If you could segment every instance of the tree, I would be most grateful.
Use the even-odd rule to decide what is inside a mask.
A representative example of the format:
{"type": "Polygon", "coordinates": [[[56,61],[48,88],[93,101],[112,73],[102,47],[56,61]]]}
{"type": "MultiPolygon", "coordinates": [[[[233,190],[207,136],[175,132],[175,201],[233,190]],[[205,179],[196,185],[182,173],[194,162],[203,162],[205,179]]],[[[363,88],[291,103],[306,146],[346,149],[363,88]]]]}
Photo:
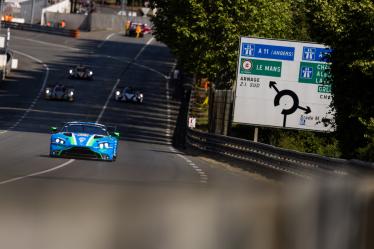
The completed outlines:
{"type": "Polygon", "coordinates": [[[171,50],[185,69],[218,84],[216,88],[228,88],[231,86],[225,84],[228,80],[235,78],[239,41],[239,36],[254,36],[270,38],[289,38],[292,33],[292,15],[291,0],[225,0],[155,0],[151,3],[157,7],[157,14],[153,19],[156,38],[168,45],[171,50]]]}
{"type": "Polygon", "coordinates": [[[343,156],[349,158],[353,158],[357,157],[368,160],[374,160],[374,88],[374,2],[371,0],[334,0],[328,1],[314,0],[309,3],[312,36],[318,41],[329,45],[333,50],[331,58],[332,65],[331,69],[332,79],[331,78],[333,100],[332,107],[336,112],[335,119],[339,144],[343,156]]]}

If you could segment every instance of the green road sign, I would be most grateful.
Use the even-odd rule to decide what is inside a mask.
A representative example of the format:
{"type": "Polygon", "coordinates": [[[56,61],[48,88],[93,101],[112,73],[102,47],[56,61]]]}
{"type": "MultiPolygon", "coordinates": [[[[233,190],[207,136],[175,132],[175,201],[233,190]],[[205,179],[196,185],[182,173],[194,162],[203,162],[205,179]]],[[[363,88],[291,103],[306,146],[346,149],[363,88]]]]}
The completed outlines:
{"type": "Polygon", "coordinates": [[[315,84],[319,84],[326,83],[326,79],[328,78],[329,74],[330,65],[326,63],[319,63],[301,62],[300,64],[299,77],[299,82],[302,83],[315,84]]]}
{"type": "Polygon", "coordinates": [[[245,59],[241,58],[240,73],[242,74],[246,74],[259,75],[277,77],[281,77],[282,66],[282,62],[276,61],[259,60],[251,59],[245,59]]]}
{"type": "Polygon", "coordinates": [[[330,84],[326,85],[328,84],[324,85],[319,85],[318,88],[318,92],[321,93],[331,93],[331,86],[330,84]]]}

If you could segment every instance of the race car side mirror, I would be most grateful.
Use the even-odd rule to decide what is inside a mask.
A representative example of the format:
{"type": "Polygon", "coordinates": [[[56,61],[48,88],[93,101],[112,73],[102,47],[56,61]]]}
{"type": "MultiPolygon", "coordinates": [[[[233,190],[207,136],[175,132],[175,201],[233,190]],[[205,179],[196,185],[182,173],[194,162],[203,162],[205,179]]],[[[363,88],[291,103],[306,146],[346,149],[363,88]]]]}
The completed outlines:
{"type": "Polygon", "coordinates": [[[120,133],[118,132],[113,132],[113,136],[117,138],[120,138],[120,133]]]}
{"type": "Polygon", "coordinates": [[[57,127],[50,127],[51,132],[56,133],[57,131],[57,127]]]}

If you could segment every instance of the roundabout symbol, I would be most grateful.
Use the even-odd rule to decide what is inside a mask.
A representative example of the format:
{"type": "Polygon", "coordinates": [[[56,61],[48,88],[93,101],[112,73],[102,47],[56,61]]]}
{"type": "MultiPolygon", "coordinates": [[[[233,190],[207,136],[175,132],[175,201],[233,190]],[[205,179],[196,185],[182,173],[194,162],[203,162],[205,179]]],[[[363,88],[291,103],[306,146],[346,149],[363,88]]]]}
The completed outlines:
{"type": "Polygon", "coordinates": [[[287,127],[286,126],[287,115],[290,115],[294,113],[297,109],[301,109],[306,113],[304,114],[309,114],[311,111],[310,106],[304,107],[299,106],[299,99],[296,93],[288,89],[282,90],[280,92],[276,86],[277,83],[273,81],[270,81],[269,86],[270,88],[274,88],[277,94],[276,95],[274,99],[274,106],[279,106],[280,104],[280,99],[283,97],[288,96],[292,99],[293,103],[291,107],[282,110],[281,114],[285,115],[284,116],[283,121],[283,127],[287,127]]]}

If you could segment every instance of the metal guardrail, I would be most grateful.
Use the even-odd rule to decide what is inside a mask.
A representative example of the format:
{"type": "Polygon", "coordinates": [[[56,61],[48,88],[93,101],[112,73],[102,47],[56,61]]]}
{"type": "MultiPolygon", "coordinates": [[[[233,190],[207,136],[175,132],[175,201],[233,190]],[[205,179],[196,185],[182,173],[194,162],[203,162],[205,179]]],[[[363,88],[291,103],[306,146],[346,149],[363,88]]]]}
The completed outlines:
{"type": "Polygon", "coordinates": [[[309,153],[305,153],[284,149],[269,145],[232,137],[206,133],[188,128],[186,142],[188,146],[207,152],[218,154],[222,156],[236,159],[252,163],[265,168],[289,175],[292,175],[307,178],[318,176],[335,175],[360,175],[370,171],[374,174],[374,163],[363,162],[356,160],[348,160],[332,158],[309,153]]]}
{"type": "Polygon", "coordinates": [[[55,28],[46,26],[42,26],[37,24],[21,23],[9,22],[1,22],[2,29],[3,28],[9,28],[13,29],[29,31],[40,32],[58,35],[76,37],[76,32],[78,31],[59,28],[55,28]]]}

